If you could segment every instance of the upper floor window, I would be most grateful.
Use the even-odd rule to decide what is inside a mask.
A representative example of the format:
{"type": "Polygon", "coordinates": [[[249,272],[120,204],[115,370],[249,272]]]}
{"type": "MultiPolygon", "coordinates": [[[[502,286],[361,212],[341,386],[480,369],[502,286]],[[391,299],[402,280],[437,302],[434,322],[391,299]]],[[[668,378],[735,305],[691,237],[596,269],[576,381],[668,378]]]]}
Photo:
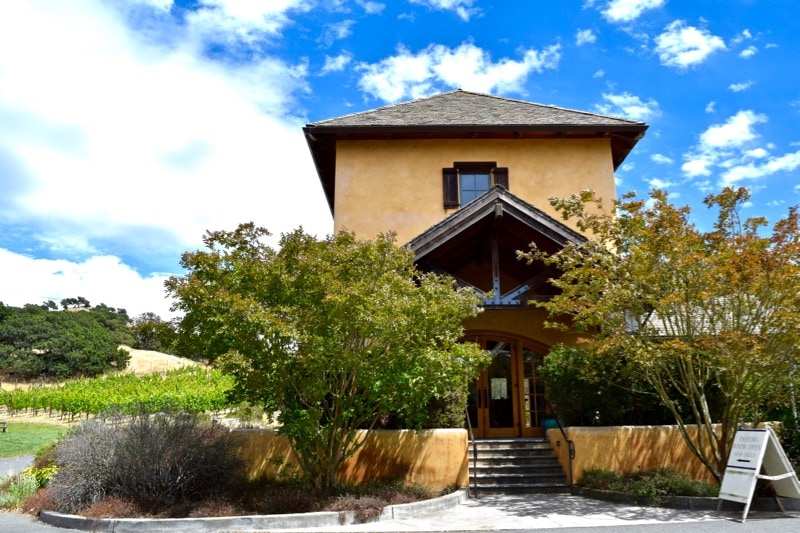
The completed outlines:
{"type": "Polygon", "coordinates": [[[495,162],[455,162],[453,167],[443,169],[444,208],[456,208],[466,204],[490,189],[494,185],[500,185],[508,189],[508,169],[504,167],[497,167],[495,162]]]}
{"type": "Polygon", "coordinates": [[[486,172],[474,171],[472,172],[465,172],[459,174],[460,203],[463,205],[471,201],[483,193],[489,190],[491,182],[491,172],[486,172]]]}

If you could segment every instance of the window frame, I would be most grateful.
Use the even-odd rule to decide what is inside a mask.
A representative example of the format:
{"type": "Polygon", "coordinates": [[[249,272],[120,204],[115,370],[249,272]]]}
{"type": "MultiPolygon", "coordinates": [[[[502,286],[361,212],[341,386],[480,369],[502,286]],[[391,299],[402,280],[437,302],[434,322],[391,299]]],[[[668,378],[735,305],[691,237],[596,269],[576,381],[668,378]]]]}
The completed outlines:
{"type": "Polygon", "coordinates": [[[498,185],[508,189],[508,167],[497,167],[497,162],[479,161],[458,161],[453,163],[453,167],[449,167],[443,168],[443,190],[444,208],[449,209],[458,208],[466,204],[461,201],[461,175],[467,173],[472,173],[479,174],[484,173],[489,175],[490,181],[489,188],[498,185]]]}

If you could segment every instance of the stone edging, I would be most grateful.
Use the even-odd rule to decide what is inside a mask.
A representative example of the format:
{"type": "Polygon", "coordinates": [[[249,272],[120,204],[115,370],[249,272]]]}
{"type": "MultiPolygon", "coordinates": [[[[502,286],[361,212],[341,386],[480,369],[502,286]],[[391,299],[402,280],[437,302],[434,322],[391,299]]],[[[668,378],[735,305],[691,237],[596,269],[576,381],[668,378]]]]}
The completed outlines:
{"type": "MultiPolygon", "coordinates": [[[[669,496],[658,506],[661,507],[689,510],[717,510],[720,500],[714,497],[669,496]]],[[[646,501],[636,501],[631,494],[626,493],[586,488],[575,486],[572,490],[574,495],[615,503],[635,505],[651,505],[646,501]]],[[[753,500],[750,510],[757,511],[776,512],[780,511],[774,499],[764,497],[753,500]]],[[[780,498],[786,511],[800,511],[800,500],[788,498],[780,498]]],[[[743,504],[723,499],[720,511],[739,511],[743,510],[743,504]]]]}
{"type": "MultiPolygon", "coordinates": [[[[316,527],[328,527],[346,525],[357,523],[354,512],[325,512],[294,514],[241,516],[204,518],[152,519],[124,519],[120,518],[94,519],[42,510],[39,517],[42,522],[57,527],[75,529],[85,531],[104,531],[118,533],[140,533],[158,531],[212,532],[227,529],[290,529],[316,527]]],[[[405,504],[387,506],[374,521],[394,520],[428,514],[457,506],[468,498],[468,491],[464,488],[438,498],[405,504]]]]}

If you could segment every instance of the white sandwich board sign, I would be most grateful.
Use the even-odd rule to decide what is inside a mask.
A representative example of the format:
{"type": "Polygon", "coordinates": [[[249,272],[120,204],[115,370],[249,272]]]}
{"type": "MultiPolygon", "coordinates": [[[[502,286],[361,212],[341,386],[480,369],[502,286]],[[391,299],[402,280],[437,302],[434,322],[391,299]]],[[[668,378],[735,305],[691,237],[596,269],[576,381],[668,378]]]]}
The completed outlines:
{"type": "Polygon", "coordinates": [[[719,499],[739,502],[745,504],[742,521],[745,521],[750,507],[758,478],[769,481],[773,487],[778,505],[782,507],[778,497],[800,498],[800,482],[779,441],[772,428],[762,429],[739,429],[735,436],[720,489],[719,499]]]}

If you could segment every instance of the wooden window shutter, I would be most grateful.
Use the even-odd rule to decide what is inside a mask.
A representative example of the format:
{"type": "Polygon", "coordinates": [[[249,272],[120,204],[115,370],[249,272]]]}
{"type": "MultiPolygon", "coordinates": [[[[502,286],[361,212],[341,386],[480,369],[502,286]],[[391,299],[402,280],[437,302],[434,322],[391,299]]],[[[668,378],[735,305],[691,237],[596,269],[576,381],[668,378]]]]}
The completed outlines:
{"type": "Polygon", "coordinates": [[[508,167],[499,167],[493,169],[494,185],[500,185],[508,190],[509,188],[509,184],[508,167]]]}
{"type": "Polygon", "coordinates": [[[456,168],[443,168],[443,188],[444,208],[458,208],[460,204],[459,201],[459,195],[458,172],[456,168]]]}

